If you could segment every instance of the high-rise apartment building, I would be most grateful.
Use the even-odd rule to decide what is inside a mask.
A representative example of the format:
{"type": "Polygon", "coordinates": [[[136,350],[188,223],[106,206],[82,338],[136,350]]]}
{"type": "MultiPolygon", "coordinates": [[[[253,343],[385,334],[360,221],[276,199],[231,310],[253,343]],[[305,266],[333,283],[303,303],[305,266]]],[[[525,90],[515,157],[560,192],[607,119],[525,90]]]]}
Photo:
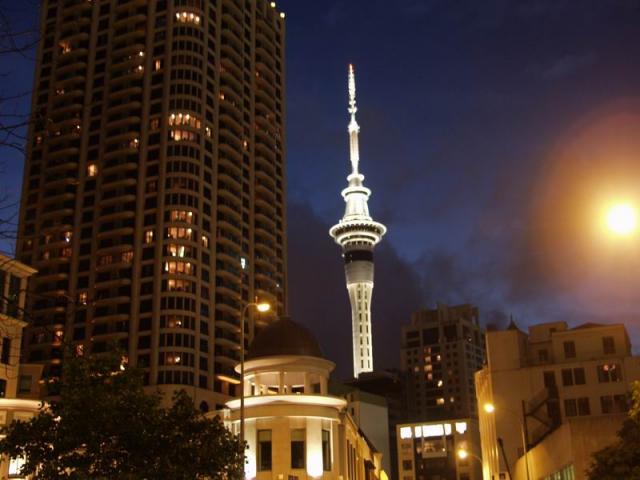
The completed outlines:
{"type": "Polygon", "coordinates": [[[572,328],[562,321],[529,326],[527,332],[520,330],[513,322],[507,329],[486,332],[487,364],[476,376],[478,402],[484,479],[531,479],[585,480],[594,453],[618,441],[617,433],[626,419],[632,383],[640,379],[640,365],[638,357],[632,355],[632,348],[625,326],[621,324],[585,324],[572,328]]]}
{"type": "Polygon", "coordinates": [[[477,411],[474,380],[474,375],[483,365],[485,348],[484,343],[484,334],[479,324],[479,313],[477,308],[471,305],[446,306],[441,304],[434,310],[420,310],[412,315],[411,324],[402,328],[401,364],[403,369],[407,372],[408,417],[410,421],[428,421],[440,419],[477,418],[477,411]]]}
{"type": "Polygon", "coordinates": [[[239,358],[240,317],[244,305],[257,299],[270,302],[277,314],[286,309],[285,166],[284,137],[284,15],[266,0],[45,0],[42,5],[41,30],[33,98],[33,125],[30,129],[21,208],[18,247],[19,259],[37,269],[28,298],[31,325],[26,329],[25,359],[46,364],[49,376],[59,373],[60,339],[71,340],[79,351],[101,352],[115,339],[128,353],[130,362],[146,369],[148,384],[169,390],[180,384],[211,408],[233,395],[239,378],[233,369],[239,358]]]}

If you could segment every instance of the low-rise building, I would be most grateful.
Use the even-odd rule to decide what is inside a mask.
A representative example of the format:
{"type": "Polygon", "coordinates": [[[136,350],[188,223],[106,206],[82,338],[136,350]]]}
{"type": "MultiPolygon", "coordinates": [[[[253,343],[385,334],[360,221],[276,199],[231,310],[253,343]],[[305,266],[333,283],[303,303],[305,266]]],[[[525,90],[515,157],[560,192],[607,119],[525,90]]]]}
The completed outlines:
{"type": "MultiPolygon", "coordinates": [[[[42,366],[20,364],[20,351],[23,329],[26,324],[23,313],[28,279],[35,271],[29,267],[4,255],[0,255],[0,417],[0,426],[5,426],[15,420],[29,420],[37,413],[42,403],[38,400],[42,366]]],[[[22,459],[0,458],[0,479],[10,478],[15,479],[20,478],[19,471],[22,464],[22,459]]]]}
{"type": "MultiPolygon", "coordinates": [[[[251,345],[245,362],[244,389],[244,410],[245,414],[244,439],[248,445],[245,475],[247,479],[267,480],[278,479],[299,480],[315,478],[342,480],[368,480],[387,479],[381,464],[381,454],[359,428],[347,409],[347,400],[329,394],[328,383],[330,373],[335,367],[334,363],[322,357],[318,343],[306,328],[286,318],[282,318],[260,331],[251,345]]],[[[241,400],[236,398],[227,403],[221,414],[227,426],[236,434],[240,434],[241,414],[241,400]]]]}
{"type": "Polygon", "coordinates": [[[417,422],[397,425],[397,433],[398,469],[399,473],[398,480],[482,480],[480,453],[480,441],[478,430],[477,419],[470,418],[446,421],[428,422],[417,422]]]}
{"type": "Polygon", "coordinates": [[[484,476],[485,480],[516,479],[535,479],[582,480],[591,463],[591,454],[613,442],[626,414],[631,382],[640,379],[640,359],[632,356],[629,338],[624,325],[586,324],[570,329],[564,321],[529,326],[528,333],[522,331],[513,323],[505,330],[487,332],[487,364],[476,376],[484,476]]]}

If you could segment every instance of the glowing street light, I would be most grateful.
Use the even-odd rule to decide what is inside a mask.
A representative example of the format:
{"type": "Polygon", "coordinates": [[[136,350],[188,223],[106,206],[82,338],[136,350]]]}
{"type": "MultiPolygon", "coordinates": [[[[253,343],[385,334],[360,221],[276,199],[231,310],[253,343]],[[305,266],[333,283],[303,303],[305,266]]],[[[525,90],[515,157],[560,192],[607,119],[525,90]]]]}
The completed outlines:
{"type": "Polygon", "coordinates": [[[610,207],[607,211],[605,217],[605,222],[609,231],[619,236],[626,236],[630,235],[636,231],[638,222],[637,213],[635,207],[629,203],[619,203],[610,207]]]}
{"type": "Polygon", "coordinates": [[[495,407],[494,405],[490,403],[486,403],[483,407],[486,413],[492,413],[495,411],[495,407]]]}
{"type": "Polygon", "coordinates": [[[457,452],[458,457],[462,460],[465,460],[468,456],[469,454],[467,450],[463,448],[459,448],[457,452]]]}
{"type": "MultiPolygon", "coordinates": [[[[499,413],[504,412],[512,416],[517,419],[520,427],[523,452],[524,460],[525,460],[526,476],[527,480],[529,480],[530,476],[527,443],[525,433],[525,427],[523,419],[519,415],[514,412],[510,410],[500,408],[499,413]]],[[[494,404],[490,403],[485,403],[483,406],[484,411],[489,414],[493,414],[496,412],[496,408],[494,404]]]]}

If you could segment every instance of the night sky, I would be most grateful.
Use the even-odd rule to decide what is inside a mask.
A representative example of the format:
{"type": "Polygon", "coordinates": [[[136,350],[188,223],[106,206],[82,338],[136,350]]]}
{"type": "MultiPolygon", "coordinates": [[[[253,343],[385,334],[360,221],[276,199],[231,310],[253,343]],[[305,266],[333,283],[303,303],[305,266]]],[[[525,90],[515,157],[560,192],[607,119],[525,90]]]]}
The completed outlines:
{"type": "MultiPolygon", "coordinates": [[[[287,132],[290,314],[316,332],[326,356],[338,362],[338,377],[351,374],[350,313],[339,248],[328,235],[328,228],[342,216],[344,204],[340,194],[349,172],[347,124],[347,64],[355,64],[360,128],[361,169],[373,193],[369,205],[373,217],[387,226],[389,231],[376,250],[376,278],[373,299],[374,362],[378,368],[398,365],[400,328],[417,308],[443,303],[471,302],[480,306],[482,321],[503,326],[512,315],[519,325],[563,319],[574,325],[589,321],[626,322],[634,342],[640,346],[640,236],[622,239],[606,235],[601,226],[604,205],[618,199],[640,202],[640,0],[542,0],[532,1],[370,0],[317,1],[283,0],[277,3],[287,18],[287,132]]],[[[4,94],[30,87],[33,65],[30,56],[1,61],[0,88],[4,94]]],[[[1,183],[17,200],[22,169],[21,155],[1,149],[6,168],[1,183]]],[[[38,13],[31,5],[0,0],[19,26],[34,22],[38,13]]],[[[28,109],[28,101],[14,107],[28,109]]]]}

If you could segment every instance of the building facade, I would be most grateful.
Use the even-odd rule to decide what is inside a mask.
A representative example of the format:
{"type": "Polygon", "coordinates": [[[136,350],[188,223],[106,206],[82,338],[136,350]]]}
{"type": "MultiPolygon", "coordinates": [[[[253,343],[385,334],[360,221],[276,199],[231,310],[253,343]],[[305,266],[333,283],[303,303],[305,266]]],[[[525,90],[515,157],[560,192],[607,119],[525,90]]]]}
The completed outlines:
{"type": "Polygon", "coordinates": [[[147,384],[170,392],[179,384],[212,408],[234,395],[238,377],[232,367],[238,362],[240,315],[244,304],[255,300],[268,301],[277,313],[286,310],[286,260],[284,98],[284,15],[266,0],[43,0],[39,45],[17,246],[19,259],[37,269],[27,300],[30,319],[24,343],[27,360],[44,364],[48,375],[59,375],[60,339],[71,340],[79,350],[101,352],[114,340],[129,353],[129,362],[145,369],[147,384]]]}
{"type": "Polygon", "coordinates": [[[397,425],[398,480],[482,480],[482,474],[480,452],[480,442],[477,420],[468,418],[449,421],[427,422],[417,422],[397,425]]]}
{"type": "MultiPolygon", "coordinates": [[[[42,405],[39,399],[42,367],[37,365],[25,365],[20,362],[20,350],[23,327],[27,324],[24,320],[24,311],[27,285],[29,277],[36,273],[33,269],[15,260],[0,254],[0,290],[2,297],[0,304],[0,428],[16,420],[26,421],[36,415],[42,405]]],[[[13,478],[20,479],[19,471],[23,463],[20,458],[11,458],[2,457],[0,461],[0,479],[13,478]]]]}
{"type": "Polygon", "coordinates": [[[484,334],[479,324],[479,313],[477,308],[471,305],[448,306],[440,304],[436,309],[419,311],[413,314],[410,325],[402,327],[401,364],[403,370],[407,372],[407,397],[408,417],[409,421],[420,421],[440,419],[477,418],[477,410],[474,380],[474,375],[483,365],[485,353],[484,334]]]}
{"type": "MultiPolygon", "coordinates": [[[[334,367],[333,363],[323,358],[316,340],[307,329],[285,317],[268,326],[257,335],[251,346],[245,363],[244,402],[245,419],[244,438],[248,445],[245,478],[258,480],[283,479],[382,480],[388,478],[381,466],[381,455],[359,428],[346,408],[347,403],[344,398],[330,395],[328,389],[329,376],[334,367]]],[[[227,408],[221,412],[226,425],[236,434],[240,434],[240,399],[227,401],[227,408]]]]}
{"type": "Polygon", "coordinates": [[[571,329],[564,321],[530,326],[526,334],[513,323],[505,330],[487,332],[487,365],[476,374],[484,477],[488,480],[509,479],[582,480],[591,463],[591,454],[615,441],[617,432],[625,419],[631,382],[640,379],[640,360],[632,356],[629,338],[624,326],[620,324],[607,325],[585,324],[571,329]]]}

